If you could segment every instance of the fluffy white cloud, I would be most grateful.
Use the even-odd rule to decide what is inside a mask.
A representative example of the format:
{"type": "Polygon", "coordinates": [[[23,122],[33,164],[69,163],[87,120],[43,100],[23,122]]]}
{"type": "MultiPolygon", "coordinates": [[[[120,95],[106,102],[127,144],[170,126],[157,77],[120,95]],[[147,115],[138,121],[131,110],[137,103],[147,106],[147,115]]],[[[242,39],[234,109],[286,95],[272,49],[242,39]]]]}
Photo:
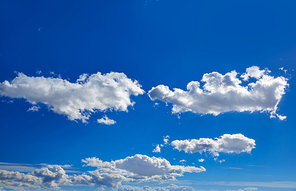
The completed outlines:
{"type": "Polygon", "coordinates": [[[154,150],[152,152],[160,153],[161,151],[161,147],[160,149],[159,143],[154,150]]]}
{"type": "Polygon", "coordinates": [[[212,139],[208,138],[204,138],[187,140],[175,140],[171,142],[171,145],[176,149],[180,151],[184,151],[187,153],[194,153],[198,152],[200,153],[205,152],[209,152],[215,156],[219,156],[219,152],[230,153],[239,153],[244,152],[251,153],[251,149],[255,148],[255,140],[253,139],[248,138],[241,134],[225,134],[218,138],[212,139]]]}
{"type": "Polygon", "coordinates": [[[57,165],[48,165],[45,167],[40,168],[42,169],[37,169],[31,173],[34,175],[42,179],[42,182],[43,186],[48,187],[56,187],[59,185],[68,185],[72,182],[68,179],[69,177],[61,166],[57,165]]]}
{"type": "Polygon", "coordinates": [[[285,90],[288,86],[287,79],[283,77],[274,77],[267,74],[271,71],[267,69],[260,70],[256,65],[246,69],[246,73],[240,76],[246,81],[250,78],[255,78],[256,82],[251,82],[245,86],[239,85],[243,82],[237,77],[237,71],[232,71],[223,75],[217,72],[207,73],[203,75],[201,82],[205,83],[201,89],[200,86],[200,82],[196,81],[191,81],[187,86],[187,92],[181,89],[175,88],[171,91],[168,86],[162,85],[158,85],[157,87],[153,87],[148,93],[149,97],[153,101],[157,99],[164,102],[173,104],[172,113],[176,114],[190,111],[195,113],[219,115],[219,114],[232,111],[241,112],[250,111],[248,112],[260,111],[269,112],[272,117],[278,116],[281,120],[285,119],[285,116],[278,115],[276,112],[280,101],[285,93],[285,90]]]}
{"type": "Polygon", "coordinates": [[[32,104],[42,103],[47,105],[55,113],[66,115],[71,120],[81,120],[85,122],[89,119],[90,115],[98,110],[101,111],[111,110],[120,111],[128,111],[128,106],[131,106],[135,103],[130,100],[130,96],[132,95],[136,96],[145,92],[141,89],[141,85],[136,81],[131,80],[123,73],[119,73],[113,72],[105,74],[98,73],[88,76],[87,74],[83,74],[77,79],[76,83],[72,83],[66,80],[60,78],[30,77],[22,73],[18,73],[18,76],[14,78],[11,82],[5,81],[0,84],[0,96],[6,96],[12,98],[23,98],[32,104]]]}
{"type": "Polygon", "coordinates": [[[115,186],[120,185],[121,181],[131,182],[154,181],[160,181],[172,179],[175,179],[175,177],[182,176],[186,171],[191,173],[196,172],[202,172],[206,170],[204,167],[185,166],[175,165],[171,165],[170,162],[163,158],[149,157],[145,155],[136,154],[136,155],[122,159],[109,162],[105,162],[95,157],[82,160],[87,166],[97,167],[98,169],[96,171],[92,171],[91,173],[95,180],[97,185],[115,186]],[[99,177],[99,180],[105,180],[98,182],[97,177],[99,177]]]}
{"type": "Polygon", "coordinates": [[[201,159],[203,158],[197,160],[200,162],[204,162],[205,160],[206,159],[201,159]]]}
{"type": "MultiPolygon", "coordinates": [[[[59,186],[93,186],[102,188],[106,187],[115,188],[126,190],[126,187],[120,185],[122,182],[129,183],[138,182],[157,181],[172,180],[179,176],[183,176],[185,172],[193,173],[194,172],[202,172],[207,170],[203,167],[172,165],[166,159],[153,157],[138,154],[133,156],[122,159],[109,162],[105,162],[97,158],[88,158],[81,160],[86,164],[84,165],[98,168],[94,171],[90,171],[86,174],[72,175],[67,174],[63,167],[69,168],[69,165],[64,166],[58,165],[50,165],[37,169],[28,174],[12,171],[0,170],[0,187],[15,189],[20,188],[24,189],[28,188],[41,189],[54,188],[55,190],[59,186]]],[[[145,187],[146,190],[160,190],[164,191],[171,190],[180,190],[189,191],[190,188],[173,185],[166,187],[154,187],[150,189],[150,187],[145,187]]],[[[137,187],[136,188],[141,190],[143,188],[137,187]]]]}
{"type": "Polygon", "coordinates": [[[103,118],[99,119],[97,119],[97,122],[103,124],[108,125],[112,125],[116,123],[116,121],[111,119],[110,119],[105,115],[103,118]]]}

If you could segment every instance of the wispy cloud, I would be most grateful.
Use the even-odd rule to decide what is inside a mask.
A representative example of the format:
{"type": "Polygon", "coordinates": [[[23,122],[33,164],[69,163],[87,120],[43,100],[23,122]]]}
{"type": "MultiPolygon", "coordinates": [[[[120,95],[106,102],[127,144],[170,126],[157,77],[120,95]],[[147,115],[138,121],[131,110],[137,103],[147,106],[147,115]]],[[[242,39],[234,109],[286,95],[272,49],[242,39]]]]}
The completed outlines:
{"type": "Polygon", "coordinates": [[[231,186],[250,187],[257,187],[276,188],[296,188],[296,182],[288,181],[279,181],[261,182],[235,182],[217,181],[203,181],[205,182],[199,181],[191,181],[191,184],[194,185],[214,185],[227,186],[231,186]]]}

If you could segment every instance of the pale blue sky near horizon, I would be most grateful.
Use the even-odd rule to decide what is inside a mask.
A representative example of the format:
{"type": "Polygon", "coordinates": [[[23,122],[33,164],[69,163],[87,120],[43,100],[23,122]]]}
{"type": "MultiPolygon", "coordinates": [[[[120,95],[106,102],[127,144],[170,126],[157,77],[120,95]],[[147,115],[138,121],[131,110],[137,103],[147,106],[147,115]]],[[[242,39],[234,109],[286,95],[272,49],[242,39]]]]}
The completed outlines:
{"type": "MultiPolygon", "coordinates": [[[[106,1],[101,0],[75,1],[37,1],[2,0],[0,4],[0,134],[0,170],[17,172],[34,175],[33,171],[49,165],[72,165],[64,168],[69,176],[85,174],[90,175],[97,167],[84,166],[82,159],[94,157],[107,162],[120,160],[137,154],[166,159],[173,166],[178,165],[198,168],[202,166],[207,170],[200,172],[183,172],[174,180],[133,182],[124,180],[116,186],[127,185],[137,187],[165,187],[171,184],[190,187],[196,190],[234,190],[245,191],[258,189],[259,191],[276,190],[290,191],[296,189],[296,167],[295,163],[296,151],[296,113],[295,65],[296,59],[296,1],[204,1],[156,0],[106,1]],[[260,81],[252,76],[247,82],[241,77],[251,66],[258,66],[265,76],[271,76],[288,83],[278,103],[276,114],[288,117],[282,121],[278,117],[270,118],[272,112],[262,109],[256,110],[248,109],[244,112],[238,112],[242,107],[251,109],[251,99],[243,105],[232,107],[231,98],[228,104],[215,100],[219,95],[205,100],[206,106],[223,111],[217,115],[206,113],[207,109],[199,105],[193,107],[185,101],[178,102],[169,96],[156,93],[157,100],[152,100],[150,91],[160,85],[168,86],[172,92],[175,87],[187,92],[187,84],[194,80],[200,82],[200,88],[205,88],[203,75],[216,72],[223,75],[235,70],[242,86],[260,81]],[[130,85],[125,81],[122,85],[132,89],[118,93],[119,89],[99,89],[96,94],[107,100],[107,109],[103,111],[97,106],[92,112],[66,104],[74,100],[76,95],[86,105],[93,103],[91,96],[83,95],[84,90],[80,92],[75,90],[80,84],[76,81],[82,73],[99,77],[98,72],[108,75],[116,71],[127,76],[119,78],[131,80],[130,85]],[[219,157],[213,155],[214,151],[187,153],[173,145],[174,140],[209,138],[214,142],[225,134],[242,134],[245,141],[255,140],[255,145],[250,152],[243,150],[232,152],[231,147],[218,151],[219,157]],[[66,94],[58,92],[55,99],[48,98],[41,88],[49,86],[42,79],[48,80],[51,85],[63,79],[64,87],[68,88],[67,83],[77,85],[66,94]],[[4,81],[13,82],[21,72],[32,81],[19,81],[32,89],[18,89],[10,92],[4,81]],[[115,121],[115,124],[102,124],[97,121],[105,116],[115,121]],[[188,111],[172,114],[173,104],[188,111]],[[31,95],[32,91],[39,81],[45,85],[31,95]],[[115,110],[122,103],[127,103],[127,111],[115,110]],[[84,122],[74,113],[82,116],[89,112],[89,118],[84,122]],[[161,152],[151,152],[160,144],[161,152]],[[33,107],[32,101],[36,102],[36,111],[28,110],[33,107]],[[163,139],[168,135],[168,145],[163,139]],[[65,105],[67,112],[62,110],[65,105]],[[215,108],[215,103],[221,104],[215,108]],[[23,96],[18,97],[14,93],[23,96]]],[[[95,190],[102,185],[107,189],[113,188],[93,181],[87,185],[64,185],[59,181],[57,186],[64,190],[95,190]]],[[[260,96],[273,94],[262,89],[262,95],[254,96],[254,108],[264,107],[260,102],[260,96]]],[[[10,190],[24,187],[9,187],[6,179],[0,176],[0,190],[10,190]]],[[[179,100],[192,98],[187,94],[179,100]]],[[[48,93],[58,90],[53,88],[48,93]]],[[[92,94],[91,90],[84,94],[92,94]]]]}

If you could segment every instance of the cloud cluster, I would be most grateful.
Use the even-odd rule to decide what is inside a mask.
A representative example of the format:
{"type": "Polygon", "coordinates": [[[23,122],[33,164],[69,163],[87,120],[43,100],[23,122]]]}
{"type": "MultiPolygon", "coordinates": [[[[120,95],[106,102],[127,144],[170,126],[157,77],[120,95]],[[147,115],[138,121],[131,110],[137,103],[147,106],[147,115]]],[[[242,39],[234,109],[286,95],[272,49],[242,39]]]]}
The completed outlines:
{"type": "Polygon", "coordinates": [[[194,153],[198,152],[200,153],[205,152],[209,152],[214,156],[219,156],[219,152],[228,153],[239,153],[244,152],[251,153],[252,149],[255,148],[255,140],[250,138],[248,138],[241,134],[225,134],[218,138],[213,139],[209,138],[205,138],[186,140],[175,140],[171,142],[171,145],[175,147],[173,148],[188,153],[194,153]]]}
{"type": "MultiPolygon", "coordinates": [[[[33,77],[29,77],[22,73],[18,73],[16,77],[11,82],[5,81],[0,84],[0,96],[6,96],[12,98],[24,98],[34,106],[38,103],[46,104],[53,112],[65,115],[71,120],[81,120],[85,122],[89,119],[90,115],[98,110],[101,111],[111,110],[120,111],[128,111],[128,106],[133,106],[134,102],[129,99],[131,95],[137,96],[144,93],[139,83],[130,79],[123,73],[112,72],[105,74],[98,73],[88,76],[87,74],[83,74],[77,79],[76,83],[72,83],[64,79],[59,78],[33,77]]],[[[38,106],[28,109],[34,111],[38,111],[38,106]]]]}
{"type": "MultiPolygon", "coordinates": [[[[171,180],[182,175],[187,172],[191,173],[195,172],[196,173],[207,170],[203,167],[172,165],[166,159],[153,157],[138,154],[126,158],[109,162],[105,162],[95,157],[83,159],[84,166],[96,167],[97,169],[93,171],[88,171],[88,174],[68,175],[61,165],[49,165],[35,170],[28,174],[12,171],[0,170],[0,187],[11,188],[13,189],[18,188],[32,188],[36,189],[45,188],[58,188],[58,186],[89,186],[119,188],[127,188],[121,187],[121,183],[124,182],[128,183],[137,182],[158,181],[171,180]]],[[[166,191],[168,188],[161,190],[166,191]]],[[[150,190],[156,190],[151,188],[150,190]]]]}
{"type": "Polygon", "coordinates": [[[164,102],[173,104],[172,113],[181,113],[190,111],[191,112],[202,114],[209,114],[218,115],[222,113],[234,111],[239,112],[243,112],[247,111],[252,112],[256,111],[269,112],[272,118],[276,116],[281,120],[287,118],[276,113],[279,103],[285,93],[285,90],[288,86],[287,79],[283,77],[274,77],[269,75],[270,71],[267,69],[260,70],[256,65],[246,69],[246,72],[240,76],[243,81],[247,81],[252,77],[256,82],[251,82],[244,86],[241,85],[242,81],[237,77],[238,73],[236,71],[232,71],[223,75],[217,72],[208,73],[204,73],[201,82],[205,83],[200,89],[200,82],[196,81],[191,81],[187,86],[187,91],[175,87],[172,92],[167,85],[159,85],[153,88],[147,93],[152,101],[157,100],[157,99],[164,102]]]}

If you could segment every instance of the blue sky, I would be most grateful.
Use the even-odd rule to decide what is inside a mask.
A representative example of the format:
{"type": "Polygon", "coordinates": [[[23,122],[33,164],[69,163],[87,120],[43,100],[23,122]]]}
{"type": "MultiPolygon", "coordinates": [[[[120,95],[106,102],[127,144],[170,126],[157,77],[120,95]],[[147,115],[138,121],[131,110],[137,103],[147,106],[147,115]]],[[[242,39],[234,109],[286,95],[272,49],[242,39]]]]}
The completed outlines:
{"type": "Polygon", "coordinates": [[[233,191],[288,191],[296,189],[296,175],[295,102],[296,23],[295,1],[203,1],[157,0],[107,1],[100,0],[86,1],[27,1],[5,0],[0,2],[0,142],[0,190],[43,190],[47,189],[76,190],[132,190],[233,191]]]}

